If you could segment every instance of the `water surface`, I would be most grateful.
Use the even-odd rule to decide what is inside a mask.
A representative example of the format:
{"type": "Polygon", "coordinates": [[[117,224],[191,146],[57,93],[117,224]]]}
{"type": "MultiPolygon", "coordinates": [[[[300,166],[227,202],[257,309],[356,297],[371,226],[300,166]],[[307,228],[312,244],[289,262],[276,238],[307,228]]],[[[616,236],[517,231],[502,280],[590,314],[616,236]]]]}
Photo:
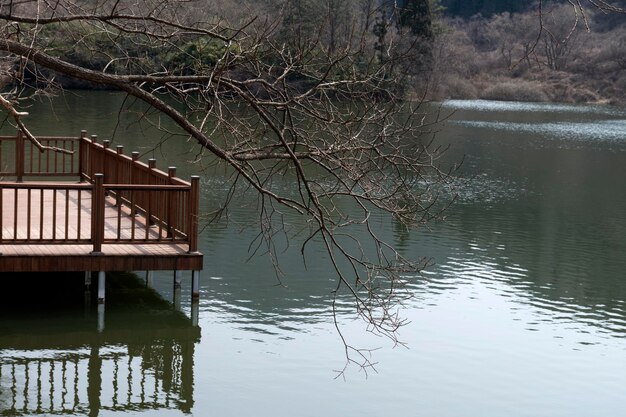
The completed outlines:
{"type": "MultiPolygon", "coordinates": [[[[70,373],[89,374],[89,369],[101,369],[101,394],[98,399],[79,386],[78,414],[115,415],[124,410],[132,415],[303,416],[559,416],[620,415],[626,400],[626,203],[626,111],[620,108],[452,100],[441,107],[452,115],[442,127],[437,140],[450,144],[448,161],[464,160],[463,173],[468,183],[461,188],[458,201],[447,213],[447,220],[409,234],[384,218],[380,223],[383,235],[411,257],[433,257],[435,265],[411,280],[412,299],[401,312],[411,322],[399,333],[407,348],[395,346],[366,332],[362,323],[354,320],[349,299],[340,303],[340,322],[348,341],[354,346],[380,349],[372,352],[377,372],[349,368],[345,378],[333,379],[345,361],[342,344],[333,325],[330,303],[335,282],[322,250],[313,250],[306,269],[295,247],[287,248],[280,258],[284,275],[280,287],[269,259],[249,256],[249,244],[258,231],[244,226],[255,222],[255,207],[243,203],[232,206],[229,222],[204,227],[200,249],[205,255],[200,310],[200,335],[186,334],[188,325],[175,319],[150,325],[148,318],[171,314],[143,306],[107,305],[107,331],[119,333],[114,340],[99,337],[94,317],[82,311],[63,312],[57,326],[24,324],[2,316],[0,342],[0,410],[15,414],[57,414],[74,404],[63,394],[76,379],[70,373]],[[37,407],[37,399],[23,393],[40,384],[51,399],[37,407]],[[38,346],[18,343],[14,336],[25,328],[38,346]],[[127,330],[119,323],[147,323],[127,330]],[[43,370],[34,372],[38,360],[43,370]]],[[[43,105],[31,110],[33,131],[67,135],[85,128],[159,160],[159,166],[177,165],[181,174],[202,173],[203,207],[209,210],[229,187],[229,178],[217,172],[203,173],[200,166],[190,164],[198,150],[184,141],[143,133],[130,114],[118,112],[123,96],[102,92],[69,94],[53,114],[43,105]]],[[[165,299],[172,299],[171,273],[157,275],[154,286],[165,299]]],[[[184,276],[183,311],[189,315],[189,276],[184,276]]],[[[37,319],[43,324],[53,319],[46,315],[37,319]]]]}

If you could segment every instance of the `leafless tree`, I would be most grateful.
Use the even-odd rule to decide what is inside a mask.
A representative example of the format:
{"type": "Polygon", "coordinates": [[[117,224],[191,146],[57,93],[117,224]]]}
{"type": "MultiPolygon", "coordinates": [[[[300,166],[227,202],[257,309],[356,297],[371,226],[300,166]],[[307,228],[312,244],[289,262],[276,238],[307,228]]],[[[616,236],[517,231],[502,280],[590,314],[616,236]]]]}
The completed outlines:
{"type": "MultiPolygon", "coordinates": [[[[274,257],[273,236],[284,230],[283,214],[304,216],[310,226],[301,249],[302,257],[313,242],[324,246],[338,276],[335,297],[348,293],[353,299],[357,314],[368,324],[371,330],[398,343],[397,329],[405,323],[397,310],[406,294],[402,290],[405,278],[422,269],[423,263],[403,256],[379,236],[372,225],[373,212],[386,212],[407,228],[418,226],[438,215],[442,207],[437,198],[438,187],[449,185],[449,171],[441,168],[438,161],[441,151],[428,143],[427,124],[418,103],[405,102],[398,92],[404,75],[392,69],[401,55],[394,53],[392,44],[384,53],[393,58],[381,63],[374,58],[371,34],[354,30],[359,24],[343,26],[351,28],[341,40],[333,37],[330,48],[321,43],[325,20],[319,22],[321,30],[310,24],[308,35],[295,40],[282,37],[284,10],[271,18],[255,9],[235,23],[204,11],[217,9],[209,2],[197,3],[178,0],[111,0],[93,1],[1,0],[0,15],[4,36],[0,49],[12,63],[13,89],[2,94],[3,102],[21,129],[28,131],[18,108],[34,86],[37,93],[54,85],[54,77],[61,75],[117,89],[148,104],[161,115],[170,117],[182,131],[181,140],[192,138],[204,148],[203,160],[226,167],[232,174],[232,190],[212,219],[219,219],[232,201],[235,189],[243,188],[255,193],[258,199],[260,238],[270,256],[274,257]],[[276,176],[293,175],[293,190],[286,191],[274,186],[276,176]],[[87,54],[84,62],[70,63],[64,57],[79,50],[87,54]],[[368,241],[357,241],[352,233],[355,227],[367,231],[368,241]],[[242,115],[242,105],[250,111],[242,115]]],[[[367,354],[345,342],[347,364],[354,362],[366,367],[372,365],[367,354]]],[[[254,8],[257,2],[243,3],[243,7],[254,8]]]]}
{"type": "Polygon", "coordinates": [[[538,5],[539,27],[539,34],[535,45],[542,43],[547,66],[552,69],[559,70],[563,69],[574,48],[579,46],[576,40],[581,30],[590,31],[590,13],[617,13],[626,14],[626,9],[617,6],[612,2],[601,0],[568,0],[562,5],[539,0],[538,5]]]}

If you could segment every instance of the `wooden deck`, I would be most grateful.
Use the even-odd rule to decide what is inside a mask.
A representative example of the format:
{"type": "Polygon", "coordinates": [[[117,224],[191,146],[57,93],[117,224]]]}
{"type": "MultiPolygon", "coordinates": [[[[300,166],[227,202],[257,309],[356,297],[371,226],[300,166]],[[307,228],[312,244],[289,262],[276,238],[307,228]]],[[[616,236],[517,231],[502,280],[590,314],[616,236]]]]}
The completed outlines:
{"type": "Polygon", "coordinates": [[[14,161],[14,169],[4,170],[1,174],[15,177],[17,181],[0,181],[0,272],[59,271],[202,270],[202,254],[197,251],[198,177],[187,182],[175,177],[175,168],[170,168],[167,173],[157,169],[153,159],[147,164],[140,162],[136,152],[130,157],[123,154],[123,148],[110,149],[107,142],[98,145],[95,137],[88,139],[84,133],[76,138],[39,138],[45,145],[69,150],[70,154],[50,151],[40,152],[21,137],[0,137],[0,162],[14,161]],[[65,177],[67,181],[41,181],[42,177],[65,177]],[[24,177],[33,177],[38,181],[23,181],[24,177]]]}

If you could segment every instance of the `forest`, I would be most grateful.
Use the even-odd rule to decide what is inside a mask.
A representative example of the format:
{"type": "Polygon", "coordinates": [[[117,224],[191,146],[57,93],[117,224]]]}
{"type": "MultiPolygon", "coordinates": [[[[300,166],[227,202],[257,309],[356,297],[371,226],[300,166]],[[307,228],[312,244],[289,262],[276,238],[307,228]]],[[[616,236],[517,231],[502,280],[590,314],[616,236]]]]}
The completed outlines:
{"type": "MultiPolygon", "coordinates": [[[[176,12],[178,19],[200,18],[221,27],[254,29],[275,51],[279,45],[294,51],[306,51],[307,59],[332,60],[333,55],[360,45],[358,57],[351,62],[352,69],[364,75],[386,65],[394,72],[381,75],[386,80],[403,78],[393,89],[406,97],[434,100],[452,98],[573,102],[624,102],[626,60],[623,56],[626,39],[626,0],[608,2],[612,9],[601,8],[588,0],[584,3],[499,0],[495,1],[479,0],[268,0],[235,2],[223,0],[204,0],[181,5],[176,12]]],[[[210,69],[225,51],[225,41],[213,37],[183,36],[163,47],[149,48],[139,35],[126,36],[120,41],[110,32],[87,31],[85,25],[71,24],[46,25],[38,34],[39,39],[47,39],[47,50],[60,59],[95,70],[122,74],[135,72],[154,73],[163,69],[185,75],[197,74],[210,69]]],[[[96,84],[56,74],[55,82],[66,88],[103,88],[96,84]]],[[[307,88],[306,76],[290,76],[291,85],[307,88]]],[[[11,68],[5,67],[3,79],[8,80],[11,68]]],[[[277,59],[270,54],[262,57],[270,62],[277,59]]]]}

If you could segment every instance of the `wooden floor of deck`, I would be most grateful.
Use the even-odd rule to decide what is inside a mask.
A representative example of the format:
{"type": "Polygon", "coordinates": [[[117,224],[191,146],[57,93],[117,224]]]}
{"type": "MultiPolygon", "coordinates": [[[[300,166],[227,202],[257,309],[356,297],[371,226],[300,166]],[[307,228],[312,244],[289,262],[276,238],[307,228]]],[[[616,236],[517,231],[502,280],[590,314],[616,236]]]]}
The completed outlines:
{"type": "Polygon", "coordinates": [[[146,218],[139,215],[131,216],[130,210],[118,210],[114,198],[107,196],[105,204],[104,238],[109,240],[117,238],[119,242],[103,244],[101,253],[94,255],[92,245],[86,242],[91,236],[91,216],[92,200],[90,191],[68,190],[56,193],[35,191],[4,189],[0,197],[2,204],[2,220],[0,250],[0,272],[43,271],[123,271],[146,270],[202,270],[202,253],[188,253],[188,245],[166,241],[154,243],[159,236],[166,237],[167,231],[155,226],[146,227],[146,218]],[[145,243],[130,243],[121,241],[133,238],[145,238],[145,243]],[[63,243],[49,242],[63,235],[67,241],[63,243]],[[15,207],[19,207],[16,217],[15,207]],[[23,210],[30,206],[32,210],[23,210]],[[39,207],[45,207],[44,213],[39,207]]]}

